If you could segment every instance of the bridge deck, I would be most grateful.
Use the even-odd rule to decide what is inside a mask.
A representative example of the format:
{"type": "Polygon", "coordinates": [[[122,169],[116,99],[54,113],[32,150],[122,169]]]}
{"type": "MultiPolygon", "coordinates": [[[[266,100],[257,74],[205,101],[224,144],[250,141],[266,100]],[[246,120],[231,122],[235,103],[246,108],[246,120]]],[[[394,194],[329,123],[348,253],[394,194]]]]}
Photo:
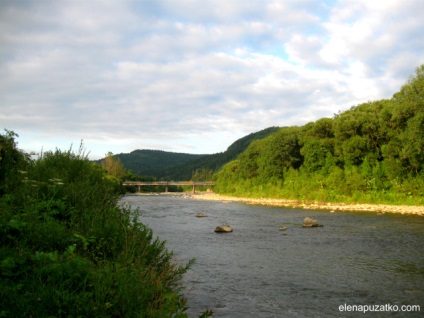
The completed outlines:
{"type": "Polygon", "coordinates": [[[165,186],[165,192],[168,192],[168,186],[170,185],[185,186],[192,186],[192,192],[195,193],[195,187],[198,186],[212,186],[216,183],[209,181],[154,181],[150,182],[140,181],[127,181],[122,183],[125,186],[137,186],[140,193],[141,189],[141,186],[161,186],[159,185],[165,186]]]}
{"type": "Polygon", "coordinates": [[[138,186],[159,185],[165,185],[163,186],[170,185],[175,185],[184,186],[182,185],[191,186],[198,186],[213,185],[216,183],[209,181],[154,181],[150,182],[138,181],[127,181],[123,182],[124,187],[125,186],[138,186]]]}

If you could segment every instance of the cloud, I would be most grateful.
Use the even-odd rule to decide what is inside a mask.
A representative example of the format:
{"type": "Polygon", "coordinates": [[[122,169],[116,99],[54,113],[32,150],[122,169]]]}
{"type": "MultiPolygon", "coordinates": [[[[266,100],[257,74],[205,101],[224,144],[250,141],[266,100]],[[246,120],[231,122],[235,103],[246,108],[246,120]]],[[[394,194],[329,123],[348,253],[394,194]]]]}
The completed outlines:
{"type": "Polygon", "coordinates": [[[424,61],[424,23],[419,14],[424,8],[420,1],[387,1],[383,3],[366,1],[224,1],[62,1],[23,1],[4,1],[0,3],[0,117],[1,128],[12,129],[23,136],[20,146],[31,150],[43,140],[45,144],[68,148],[67,141],[85,139],[95,150],[94,156],[102,156],[108,151],[125,152],[140,148],[160,147],[165,150],[199,153],[211,153],[225,150],[233,141],[247,134],[270,126],[299,125],[324,117],[331,117],[334,113],[365,101],[390,97],[424,61]]]}

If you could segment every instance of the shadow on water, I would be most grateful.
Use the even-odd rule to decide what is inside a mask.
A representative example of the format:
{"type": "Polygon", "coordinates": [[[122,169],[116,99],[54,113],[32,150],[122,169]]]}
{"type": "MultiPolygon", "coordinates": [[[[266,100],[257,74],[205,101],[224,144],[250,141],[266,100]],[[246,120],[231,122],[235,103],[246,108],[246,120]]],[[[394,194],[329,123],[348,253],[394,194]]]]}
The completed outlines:
{"type": "MultiPolygon", "coordinates": [[[[424,251],[422,244],[424,237],[424,218],[415,216],[389,215],[380,216],[370,213],[330,213],[326,211],[303,210],[195,200],[167,195],[154,196],[126,196],[122,200],[141,210],[140,220],[150,226],[156,235],[167,242],[168,248],[174,251],[177,261],[185,262],[192,258],[196,258],[196,263],[185,279],[190,316],[197,316],[207,308],[213,309],[216,317],[338,317],[348,315],[339,311],[339,305],[420,305],[424,311],[424,251]],[[302,229],[302,222],[306,216],[316,219],[325,227],[302,229]],[[214,233],[215,227],[226,222],[235,230],[227,235],[214,233]],[[196,213],[208,214],[206,218],[195,218],[196,213]],[[287,231],[278,231],[281,226],[287,227],[287,231]]],[[[418,317],[421,313],[396,313],[396,316],[418,317]]],[[[374,313],[372,317],[387,317],[388,312],[374,313]]],[[[355,317],[361,313],[349,313],[355,317]]]]}

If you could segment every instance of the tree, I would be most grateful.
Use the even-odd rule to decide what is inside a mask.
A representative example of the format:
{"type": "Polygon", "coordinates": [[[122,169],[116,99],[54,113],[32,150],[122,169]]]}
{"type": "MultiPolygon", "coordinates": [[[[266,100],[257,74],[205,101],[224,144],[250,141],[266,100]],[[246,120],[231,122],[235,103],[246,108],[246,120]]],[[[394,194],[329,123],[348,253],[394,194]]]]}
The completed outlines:
{"type": "Polygon", "coordinates": [[[359,105],[335,116],[334,124],[335,142],[335,153],[339,161],[349,165],[350,164],[360,165],[366,157],[370,158],[373,162],[382,160],[381,148],[390,140],[390,121],[392,109],[392,102],[387,100],[370,102],[359,105]]]}
{"type": "Polygon", "coordinates": [[[309,172],[315,172],[320,170],[328,165],[327,159],[334,156],[334,141],[333,120],[329,118],[323,118],[310,123],[302,127],[302,132],[300,140],[301,148],[300,152],[303,157],[303,168],[309,172]]]}
{"type": "Polygon", "coordinates": [[[29,156],[20,151],[17,147],[17,143],[15,141],[15,137],[19,137],[14,131],[4,130],[7,132],[3,135],[0,134],[0,196],[11,189],[8,188],[13,188],[20,178],[15,177],[18,175],[18,171],[24,172],[29,162],[29,156]]]}
{"type": "Polygon", "coordinates": [[[403,166],[408,170],[418,174],[422,169],[424,162],[424,85],[424,64],[416,69],[416,72],[401,89],[400,91],[393,96],[394,105],[393,110],[393,120],[396,125],[395,128],[396,133],[395,138],[398,142],[399,148],[398,158],[402,161],[403,166]]]}
{"type": "Polygon", "coordinates": [[[396,106],[393,109],[393,119],[399,128],[405,129],[408,124],[409,119],[413,118],[417,112],[424,111],[424,65],[417,68],[414,76],[411,76],[407,83],[403,86],[400,91],[393,96],[393,100],[396,106]]]}
{"type": "Polygon", "coordinates": [[[249,146],[239,157],[240,160],[243,177],[248,179],[253,178],[258,176],[258,158],[262,151],[261,146],[263,143],[263,141],[255,140],[249,146]]]}
{"type": "Polygon", "coordinates": [[[306,171],[310,172],[314,172],[319,171],[327,165],[327,158],[332,156],[332,145],[324,139],[312,139],[304,144],[301,149],[301,153],[304,158],[303,167],[306,171]]]}
{"type": "Polygon", "coordinates": [[[192,176],[191,180],[194,181],[208,181],[212,180],[213,174],[214,174],[213,170],[207,168],[203,168],[201,169],[196,169],[192,176]]]}
{"type": "Polygon", "coordinates": [[[262,141],[263,145],[263,149],[258,157],[259,175],[263,180],[276,179],[283,180],[285,171],[291,168],[297,169],[301,166],[303,158],[300,153],[299,137],[300,135],[300,128],[293,126],[295,127],[286,127],[282,128],[262,141]]]}
{"type": "Polygon", "coordinates": [[[125,176],[126,172],[124,167],[121,162],[118,158],[114,157],[112,152],[108,152],[108,153],[101,163],[101,165],[108,173],[110,175],[120,180],[125,176]]]}

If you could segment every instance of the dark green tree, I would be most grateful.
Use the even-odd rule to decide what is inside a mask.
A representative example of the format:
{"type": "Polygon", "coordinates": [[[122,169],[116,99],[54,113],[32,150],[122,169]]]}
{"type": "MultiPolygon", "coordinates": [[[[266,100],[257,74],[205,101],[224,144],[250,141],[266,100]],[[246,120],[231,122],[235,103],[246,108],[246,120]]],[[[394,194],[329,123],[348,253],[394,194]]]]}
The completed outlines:
{"type": "Polygon", "coordinates": [[[5,130],[5,134],[3,135],[0,134],[0,196],[8,192],[13,191],[14,187],[19,186],[20,180],[19,174],[23,174],[27,173],[26,169],[29,164],[30,160],[28,155],[22,152],[17,148],[17,144],[15,138],[19,136],[13,131],[5,130]]]}

